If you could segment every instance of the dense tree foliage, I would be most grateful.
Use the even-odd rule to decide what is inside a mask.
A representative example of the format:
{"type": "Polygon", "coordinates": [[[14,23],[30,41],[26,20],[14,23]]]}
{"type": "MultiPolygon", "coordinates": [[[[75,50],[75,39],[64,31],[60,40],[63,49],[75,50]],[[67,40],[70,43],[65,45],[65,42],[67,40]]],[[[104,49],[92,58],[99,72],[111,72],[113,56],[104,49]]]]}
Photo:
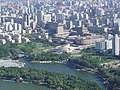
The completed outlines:
{"type": "Polygon", "coordinates": [[[84,80],[79,77],[72,76],[68,75],[59,74],[57,73],[53,73],[45,71],[35,70],[36,69],[23,68],[19,69],[21,68],[6,68],[2,67],[1,69],[0,67],[0,77],[5,78],[6,76],[6,79],[11,79],[17,81],[23,81],[30,82],[43,85],[53,88],[64,90],[97,90],[97,88],[99,88],[97,84],[94,82],[90,82],[86,80],[84,80]]]}
{"type": "Polygon", "coordinates": [[[120,88],[120,68],[114,69],[116,68],[105,68],[99,64],[104,63],[110,60],[104,57],[94,56],[86,54],[84,54],[82,55],[80,57],[74,58],[69,59],[69,63],[68,61],[69,65],[70,65],[77,69],[88,68],[95,69],[95,68],[97,69],[97,73],[103,80],[106,84],[107,88],[109,88],[110,90],[114,89],[112,90],[118,90],[116,89],[120,88]]]}
{"type": "MultiPolygon", "coordinates": [[[[16,43],[14,44],[8,43],[4,45],[0,45],[1,49],[0,50],[0,57],[9,57],[14,59],[18,59],[18,53],[20,52],[24,52],[25,55],[32,60],[41,61],[56,61],[56,60],[60,61],[67,60],[69,57],[68,64],[76,68],[81,68],[85,67],[94,69],[97,68],[100,75],[104,78],[107,83],[108,87],[111,88],[119,87],[120,85],[120,69],[107,69],[100,67],[100,65],[98,64],[105,63],[110,60],[107,59],[107,58],[99,56],[95,56],[90,54],[81,54],[81,56],[79,57],[74,57],[69,58],[70,56],[71,55],[65,52],[64,52],[60,54],[53,52],[46,52],[46,50],[52,47],[52,46],[48,44],[44,44],[35,42],[32,42],[28,43],[20,43],[22,44],[16,43]]],[[[1,68],[0,75],[2,77],[12,78],[16,78],[16,79],[21,77],[25,80],[32,82],[34,82],[33,81],[37,83],[42,81],[42,83],[48,83],[45,85],[48,85],[50,87],[56,87],[56,86],[60,88],[67,88],[69,90],[70,90],[71,86],[73,88],[77,86],[77,88],[86,88],[90,88],[85,86],[89,86],[89,83],[88,85],[86,84],[84,85],[80,83],[79,87],[78,86],[78,84],[79,78],[77,78],[78,81],[76,81],[75,80],[76,84],[74,84],[74,81],[68,81],[64,78],[65,79],[60,79],[61,77],[50,77],[49,75],[45,78],[44,79],[44,75],[41,76],[41,73],[38,71],[34,72],[34,74],[35,76],[30,76],[29,74],[33,73],[33,72],[29,72],[32,70],[30,69],[26,69],[22,70],[18,69],[18,72],[16,69],[12,68],[8,69],[10,71],[6,71],[8,70],[4,68],[1,68]],[[24,70],[29,70],[27,71],[25,71],[24,75],[20,74],[24,72],[24,70]],[[36,80],[36,79],[34,79],[38,77],[39,79],[40,80],[36,80]],[[63,82],[64,80],[68,82],[63,82]],[[52,80],[56,79],[55,80],[55,81],[52,80]],[[40,73],[40,75],[38,74],[40,73]],[[65,87],[64,86],[65,84],[65,87]]],[[[91,49],[86,50],[86,51],[91,53],[91,49]]],[[[89,90],[95,90],[93,88],[89,90]]],[[[94,47],[92,50],[94,51],[94,47]]],[[[76,80],[76,77],[74,77],[75,79],[76,80]]],[[[63,77],[64,75],[61,76],[63,77]]]]}
{"type": "Polygon", "coordinates": [[[39,54],[45,50],[50,48],[53,46],[46,44],[39,43],[33,42],[29,42],[31,43],[17,43],[11,44],[13,43],[9,43],[2,45],[0,45],[1,49],[0,50],[0,57],[7,57],[18,58],[18,53],[20,52],[24,52],[24,54],[30,56],[30,55],[34,55],[39,54]]]}
{"type": "Polygon", "coordinates": [[[31,60],[40,61],[63,61],[68,59],[70,55],[70,54],[66,52],[60,53],[62,54],[58,53],[60,54],[53,52],[41,52],[43,53],[39,53],[35,55],[31,55],[29,56],[31,60]]]}
{"type": "Polygon", "coordinates": [[[0,57],[8,57],[8,56],[15,59],[18,59],[18,53],[22,51],[22,53],[23,51],[25,55],[29,57],[28,58],[31,60],[44,61],[60,61],[67,60],[69,57],[71,55],[65,52],[61,53],[56,53],[51,51],[47,52],[49,51],[45,51],[50,48],[52,48],[52,46],[48,44],[37,43],[35,42],[31,42],[29,43],[19,43],[21,44],[17,43],[14,44],[8,43],[4,45],[0,45],[1,46],[0,53],[0,57]]]}
{"type": "Polygon", "coordinates": [[[107,60],[105,57],[93,56],[89,54],[84,54],[80,56],[81,57],[70,58],[68,63],[73,64],[71,65],[77,66],[78,69],[79,67],[80,66],[87,67],[90,68],[94,68],[92,69],[97,68],[99,67],[99,63],[100,64],[111,60],[107,60]]]}
{"type": "Polygon", "coordinates": [[[99,72],[104,79],[106,80],[107,86],[109,89],[113,88],[115,90],[120,90],[117,88],[120,88],[120,68],[114,69],[110,68],[112,69],[105,69],[101,67],[100,69],[99,67],[99,72]]]}

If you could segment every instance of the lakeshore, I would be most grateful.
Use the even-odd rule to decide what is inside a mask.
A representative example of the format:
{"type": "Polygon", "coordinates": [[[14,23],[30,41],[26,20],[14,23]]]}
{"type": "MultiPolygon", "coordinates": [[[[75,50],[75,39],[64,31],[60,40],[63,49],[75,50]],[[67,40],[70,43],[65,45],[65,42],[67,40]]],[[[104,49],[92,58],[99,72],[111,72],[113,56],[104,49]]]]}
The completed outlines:
{"type": "Polygon", "coordinates": [[[40,64],[38,63],[42,64],[53,63],[64,64],[68,61],[64,60],[66,61],[30,61],[30,63],[37,63],[40,64]]]}
{"type": "Polygon", "coordinates": [[[3,60],[5,59],[0,59],[0,67],[19,67],[20,68],[25,67],[25,64],[21,62],[18,60],[13,60],[9,59],[3,60]]]}
{"type": "Polygon", "coordinates": [[[44,64],[48,65],[49,63],[49,65],[52,64],[63,64],[68,67],[78,72],[82,72],[80,71],[84,72],[89,73],[96,76],[96,77],[100,78],[103,84],[104,88],[106,87],[106,83],[103,83],[107,81],[103,78],[103,76],[102,78],[98,72],[98,70],[90,68],[84,67],[77,69],[79,68],[72,67],[68,65],[68,60],[64,60],[66,61],[30,61],[30,63],[36,65],[34,64],[43,65],[41,64],[45,65],[44,64]]]}
{"type": "Polygon", "coordinates": [[[4,80],[0,80],[0,90],[53,90],[55,89],[50,89],[47,87],[40,85],[30,83],[26,84],[28,83],[24,83],[18,82],[20,83],[16,82],[15,82],[7,80],[8,81],[4,80]]]}
{"type": "MultiPolygon", "coordinates": [[[[5,73],[0,73],[0,77],[3,79],[15,81],[15,82],[30,83],[46,86],[50,88],[53,88],[63,90],[67,90],[77,88],[84,89],[91,88],[91,90],[93,90],[98,87],[97,83],[93,81],[89,81],[78,76],[74,76],[61,74],[57,73],[52,73],[47,71],[41,70],[32,69],[28,68],[8,68],[2,67],[1,69],[0,67],[0,72],[4,72],[5,73]],[[64,85],[60,83],[64,82],[65,83],[64,85]],[[58,80],[54,78],[59,78],[59,80],[58,80]],[[75,88],[74,86],[73,88],[74,84],[76,84],[75,88]],[[55,84],[56,80],[58,83],[55,84]],[[68,85],[67,82],[68,82],[70,81],[70,82],[68,85]],[[82,87],[85,85],[87,87],[82,87]],[[34,74],[35,73],[37,74],[34,74]],[[16,75],[17,74],[19,75],[16,75]]],[[[103,89],[101,89],[100,88],[100,87],[98,88],[101,90],[103,89]]]]}
{"type": "MultiPolygon", "coordinates": [[[[79,76],[84,79],[88,81],[90,81],[97,82],[100,87],[104,87],[102,83],[98,77],[91,73],[89,73],[83,70],[84,71],[79,70],[81,71],[74,70],[76,69],[71,68],[68,66],[66,65],[68,64],[54,63],[48,63],[50,64],[46,63],[32,63],[28,61],[30,60],[24,59],[26,60],[23,59],[19,61],[21,61],[21,62],[26,64],[25,68],[26,67],[28,67],[33,69],[46,70],[54,73],[54,72],[63,74],[68,75],[79,76]]],[[[20,83],[27,84],[28,86],[33,83],[25,81],[24,80],[20,81],[20,80],[14,78],[9,80],[10,79],[5,78],[1,79],[7,82],[11,82],[11,84],[14,80],[16,84],[17,83],[19,82],[20,83]]],[[[47,87],[45,86],[48,86],[43,83],[36,84],[34,83],[32,84],[39,85],[41,88],[41,85],[47,87]]],[[[34,90],[38,90],[36,89],[31,89],[34,90]]],[[[14,90],[13,88],[12,90],[14,90]]],[[[31,90],[30,88],[29,90],[31,90]]],[[[44,90],[43,88],[42,90],[44,90]]],[[[46,88],[45,90],[47,90],[46,88]]],[[[51,90],[53,90],[52,88],[51,90]]]]}
{"type": "MultiPolygon", "coordinates": [[[[69,60],[65,60],[63,61],[30,61],[30,63],[37,64],[67,64],[67,61],[69,60]]],[[[85,67],[80,69],[73,68],[74,70],[79,71],[83,71],[93,74],[97,73],[98,71],[94,69],[85,67]]]]}

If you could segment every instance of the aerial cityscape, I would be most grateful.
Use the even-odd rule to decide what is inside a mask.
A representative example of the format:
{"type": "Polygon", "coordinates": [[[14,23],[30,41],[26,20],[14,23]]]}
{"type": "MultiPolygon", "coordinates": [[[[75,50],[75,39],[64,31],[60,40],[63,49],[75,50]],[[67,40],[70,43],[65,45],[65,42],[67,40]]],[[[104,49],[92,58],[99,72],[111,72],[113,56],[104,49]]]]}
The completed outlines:
{"type": "Polygon", "coordinates": [[[120,90],[120,0],[0,0],[0,90],[120,90]]]}

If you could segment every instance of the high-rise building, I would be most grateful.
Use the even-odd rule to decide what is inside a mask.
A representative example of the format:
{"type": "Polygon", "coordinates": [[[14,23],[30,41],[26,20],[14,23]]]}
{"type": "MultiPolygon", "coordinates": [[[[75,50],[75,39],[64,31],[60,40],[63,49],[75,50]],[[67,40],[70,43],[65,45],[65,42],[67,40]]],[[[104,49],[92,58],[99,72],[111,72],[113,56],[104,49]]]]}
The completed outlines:
{"type": "Polygon", "coordinates": [[[112,40],[105,40],[105,49],[107,50],[112,49],[112,40]]]}
{"type": "Polygon", "coordinates": [[[99,51],[105,50],[105,42],[103,41],[101,42],[97,42],[95,43],[96,47],[96,50],[99,51]]]}
{"type": "Polygon", "coordinates": [[[70,29],[73,28],[73,22],[71,21],[66,21],[65,27],[66,29],[70,29]]]}
{"type": "Polygon", "coordinates": [[[35,21],[33,21],[30,23],[30,27],[33,29],[35,29],[35,28],[37,24],[35,21]]]}
{"type": "Polygon", "coordinates": [[[115,34],[112,41],[112,54],[116,56],[120,55],[119,54],[119,38],[118,34],[115,34]]]}
{"type": "Polygon", "coordinates": [[[4,23],[5,21],[5,17],[0,17],[0,23],[4,23]]]}
{"type": "Polygon", "coordinates": [[[110,7],[114,7],[115,1],[113,0],[109,0],[109,5],[110,7]]]}
{"type": "Polygon", "coordinates": [[[59,23],[57,27],[56,32],[58,34],[63,34],[64,32],[63,24],[61,24],[59,23]]]}
{"type": "Polygon", "coordinates": [[[56,21],[58,22],[62,22],[64,18],[64,15],[62,14],[56,14],[56,21]]]}
{"type": "Polygon", "coordinates": [[[29,14],[24,14],[23,19],[23,28],[27,28],[26,27],[25,23],[26,24],[28,25],[26,26],[30,26],[30,18],[29,14]]]}
{"type": "Polygon", "coordinates": [[[28,0],[27,3],[27,7],[30,7],[30,1],[28,0]]]}
{"type": "Polygon", "coordinates": [[[41,23],[43,20],[44,11],[38,11],[37,14],[37,23],[41,23]]]}
{"type": "Polygon", "coordinates": [[[45,14],[43,17],[43,19],[44,23],[51,22],[52,16],[51,18],[51,14],[45,14]]]}

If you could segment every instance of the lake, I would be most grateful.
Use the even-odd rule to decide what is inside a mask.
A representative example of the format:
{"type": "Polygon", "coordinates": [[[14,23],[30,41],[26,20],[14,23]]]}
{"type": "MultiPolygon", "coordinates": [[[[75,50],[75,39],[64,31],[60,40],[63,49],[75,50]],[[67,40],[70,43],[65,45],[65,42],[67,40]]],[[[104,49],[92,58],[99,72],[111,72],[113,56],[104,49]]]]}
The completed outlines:
{"type": "MultiPolygon", "coordinates": [[[[100,87],[105,87],[100,78],[93,74],[87,72],[81,71],[77,71],[64,64],[34,64],[27,62],[29,61],[23,60],[21,61],[25,63],[26,63],[26,67],[33,68],[33,69],[46,70],[51,72],[55,72],[69,75],[79,76],[84,79],[91,80],[89,81],[94,81],[98,83],[100,87]]],[[[0,90],[49,90],[49,88],[46,88],[48,87],[38,85],[30,84],[17,83],[17,82],[4,81],[0,80],[0,90]]]]}

